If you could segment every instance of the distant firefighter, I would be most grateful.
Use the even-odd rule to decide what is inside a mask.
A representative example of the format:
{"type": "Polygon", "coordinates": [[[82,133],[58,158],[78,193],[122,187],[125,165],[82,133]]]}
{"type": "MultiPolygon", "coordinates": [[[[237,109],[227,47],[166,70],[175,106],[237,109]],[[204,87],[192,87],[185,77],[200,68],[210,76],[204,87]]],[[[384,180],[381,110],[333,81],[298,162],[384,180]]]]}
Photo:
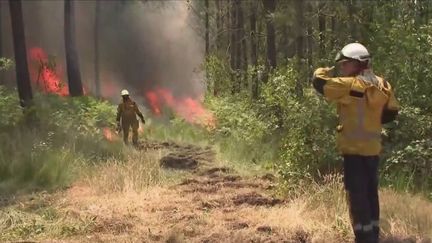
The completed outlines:
{"type": "Polygon", "coordinates": [[[145,124],[145,120],[143,116],[136,103],[131,99],[127,90],[121,90],[121,94],[123,102],[118,105],[117,114],[116,118],[118,130],[123,131],[123,139],[125,144],[128,144],[129,130],[132,127],[132,141],[134,146],[138,146],[138,135],[139,121],[137,120],[137,116],[139,117],[143,124],[145,124]]]}

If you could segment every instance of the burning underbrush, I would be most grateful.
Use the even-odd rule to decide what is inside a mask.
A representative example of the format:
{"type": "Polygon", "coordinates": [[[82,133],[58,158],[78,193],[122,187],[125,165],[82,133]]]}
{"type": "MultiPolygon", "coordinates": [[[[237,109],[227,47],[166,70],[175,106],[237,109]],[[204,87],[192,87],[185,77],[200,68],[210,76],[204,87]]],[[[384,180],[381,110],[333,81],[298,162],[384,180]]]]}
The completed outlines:
{"type": "Polygon", "coordinates": [[[46,93],[50,93],[57,94],[61,96],[66,96],[69,94],[67,85],[63,81],[61,78],[63,74],[63,70],[61,66],[56,63],[53,56],[48,56],[42,48],[38,47],[34,47],[29,50],[29,54],[31,81],[41,92],[46,93]]]}
{"type": "Polygon", "coordinates": [[[173,111],[177,115],[182,118],[187,122],[191,124],[199,125],[211,130],[215,128],[216,124],[214,114],[203,106],[201,101],[195,98],[187,96],[185,97],[178,97],[174,95],[169,89],[163,88],[156,88],[145,93],[145,96],[149,104],[153,114],[156,116],[161,116],[163,108],[166,107],[173,111]]]}

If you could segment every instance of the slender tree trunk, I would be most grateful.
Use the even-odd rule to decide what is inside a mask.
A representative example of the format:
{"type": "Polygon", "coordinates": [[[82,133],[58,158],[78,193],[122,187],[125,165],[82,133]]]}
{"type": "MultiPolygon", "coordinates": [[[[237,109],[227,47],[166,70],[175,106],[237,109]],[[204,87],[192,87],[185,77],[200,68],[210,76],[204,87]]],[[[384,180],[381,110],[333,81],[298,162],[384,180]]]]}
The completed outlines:
{"type": "Polygon", "coordinates": [[[95,15],[94,44],[95,54],[94,52],[95,58],[95,92],[97,97],[101,97],[100,84],[100,74],[99,70],[100,66],[99,53],[99,42],[100,14],[100,0],[96,0],[95,15]]]}
{"type": "MultiPolygon", "coordinates": [[[[0,58],[3,57],[3,45],[2,41],[3,34],[2,30],[3,32],[2,25],[2,2],[0,2],[0,58]]],[[[4,76],[3,71],[0,70],[0,85],[3,85],[4,83],[4,76]]]]}
{"type": "Polygon", "coordinates": [[[351,40],[353,41],[357,41],[359,38],[357,29],[356,12],[356,4],[355,0],[349,0],[347,4],[348,13],[350,21],[349,20],[350,24],[351,40]]]}
{"type": "Polygon", "coordinates": [[[216,28],[215,45],[216,51],[218,52],[220,47],[220,43],[221,27],[221,15],[220,0],[215,0],[216,12],[216,28]]]}
{"type": "Polygon", "coordinates": [[[253,99],[257,99],[259,94],[258,92],[259,88],[259,80],[257,76],[258,61],[257,48],[257,37],[256,39],[257,31],[257,6],[256,1],[252,0],[251,2],[250,0],[250,9],[251,13],[250,18],[250,34],[251,56],[251,63],[253,68],[251,80],[252,82],[252,97],[253,99]]]}
{"type": "MultiPolygon", "coordinates": [[[[336,17],[335,13],[332,13],[331,20],[331,43],[330,41],[331,48],[329,49],[334,49],[334,48],[336,45],[336,17]]],[[[332,2],[332,7],[336,7],[334,5],[334,2],[332,2]]]]}
{"type": "MultiPolygon", "coordinates": [[[[286,57],[289,58],[293,58],[296,54],[297,46],[297,35],[295,34],[294,37],[296,38],[292,38],[295,40],[289,41],[288,40],[287,47],[285,53],[286,57]]],[[[295,33],[295,29],[294,27],[290,26],[289,25],[286,29],[287,33],[295,33]]]]}
{"type": "Polygon", "coordinates": [[[237,16],[236,5],[235,0],[231,0],[230,3],[230,23],[231,21],[230,30],[230,58],[230,63],[232,74],[232,94],[236,93],[237,81],[238,83],[237,76],[237,45],[237,16]]]}
{"type": "Polygon", "coordinates": [[[324,2],[320,2],[319,5],[318,15],[319,35],[319,56],[322,57],[324,56],[325,50],[325,44],[326,38],[325,40],[326,26],[326,19],[324,13],[324,8],[325,4],[324,2]]]}
{"type": "Polygon", "coordinates": [[[238,39],[237,55],[238,65],[238,70],[241,70],[241,74],[240,81],[238,89],[239,92],[242,87],[247,87],[247,69],[248,65],[247,54],[247,48],[245,32],[244,18],[243,11],[242,1],[241,0],[237,0],[237,9],[238,17],[237,21],[238,39]]]}
{"type": "MultiPolygon", "coordinates": [[[[308,72],[311,70],[309,70],[313,65],[313,49],[314,45],[313,36],[313,23],[311,17],[308,17],[307,24],[307,56],[308,72]]],[[[311,3],[309,1],[307,4],[308,16],[312,15],[313,11],[313,8],[311,3]]]]}
{"type": "Polygon", "coordinates": [[[303,0],[296,0],[296,21],[297,29],[296,34],[297,32],[296,49],[296,54],[298,58],[304,58],[304,32],[305,28],[304,19],[304,4],[303,0]]]}
{"type": "Polygon", "coordinates": [[[67,72],[69,88],[69,92],[71,96],[83,96],[83,90],[80,71],[79,66],[78,55],[76,47],[75,28],[75,15],[74,6],[75,0],[65,0],[64,4],[64,18],[65,44],[66,56],[67,72]]]}
{"type": "Polygon", "coordinates": [[[210,32],[209,27],[209,10],[210,12],[209,5],[209,0],[204,0],[205,6],[205,53],[207,57],[209,54],[210,49],[210,45],[209,32],[210,32]]]}
{"type": "MultiPolygon", "coordinates": [[[[3,31],[2,26],[2,2],[0,2],[0,57],[3,57],[3,47],[2,49],[3,45],[2,40],[3,34],[2,29],[3,31]]],[[[0,82],[1,84],[1,79],[0,82]]]]}
{"type": "Polygon", "coordinates": [[[276,0],[262,0],[266,16],[267,39],[267,65],[268,65],[273,69],[277,68],[276,53],[276,40],[275,42],[276,37],[274,24],[273,17],[276,7],[276,0]]]}
{"type": "Polygon", "coordinates": [[[14,48],[16,77],[17,79],[17,85],[20,102],[21,107],[30,107],[33,97],[28,68],[26,47],[25,38],[23,17],[22,13],[22,9],[21,0],[9,0],[10,12],[11,19],[14,48]]]}
{"type": "Polygon", "coordinates": [[[303,0],[297,0],[295,1],[296,15],[297,32],[296,49],[296,55],[298,59],[298,65],[297,69],[299,70],[299,77],[297,77],[296,86],[296,92],[298,96],[302,96],[303,94],[303,85],[302,81],[304,77],[304,65],[303,65],[305,54],[304,41],[305,43],[304,32],[305,28],[304,13],[304,4],[303,0]]]}

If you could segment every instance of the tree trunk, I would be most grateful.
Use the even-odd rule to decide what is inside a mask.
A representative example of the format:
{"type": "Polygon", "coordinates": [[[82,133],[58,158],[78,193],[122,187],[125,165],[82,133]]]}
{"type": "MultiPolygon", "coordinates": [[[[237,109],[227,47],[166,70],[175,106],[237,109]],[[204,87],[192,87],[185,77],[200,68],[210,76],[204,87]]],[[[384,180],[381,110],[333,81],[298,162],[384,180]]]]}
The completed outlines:
{"type": "Polygon", "coordinates": [[[252,73],[251,82],[252,80],[252,97],[253,99],[257,99],[259,94],[258,92],[259,88],[259,80],[257,76],[258,61],[257,48],[257,37],[256,39],[257,31],[257,25],[256,27],[257,19],[257,6],[256,1],[252,0],[251,2],[250,0],[250,8],[251,12],[250,19],[250,37],[251,55],[252,73]]]}
{"type": "Polygon", "coordinates": [[[273,17],[276,7],[276,0],[262,0],[266,16],[267,39],[267,66],[269,66],[273,69],[277,68],[276,51],[276,43],[275,41],[276,37],[274,24],[273,17]]]}
{"type": "Polygon", "coordinates": [[[297,61],[299,76],[297,77],[296,86],[296,92],[298,96],[302,96],[303,94],[303,85],[302,81],[304,77],[304,68],[303,63],[305,54],[304,51],[304,40],[305,42],[304,33],[305,28],[304,13],[304,4],[303,0],[297,0],[295,1],[296,15],[296,29],[297,27],[296,53],[298,59],[297,61]]]}
{"type": "MultiPolygon", "coordinates": [[[[3,57],[3,48],[2,39],[3,35],[2,28],[2,4],[0,1],[0,58],[3,57]]],[[[4,83],[4,78],[3,71],[0,70],[0,85],[3,85],[4,83]]]]}
{"type": "Polygon", "coordinates": [[[307,56],[308,72],[311,70],[309,70],[313,65],[313,49],[314,45],[313,40],[313,25],[312,18],[310,17],[313,13],[313,8],[311,3],[309,1],[307,4],[308,15],[309,15],[307,22],[307,56]]]}
{"type": "Polygon", "coordinates": [[[303,0],[296,0],[296,31],[297,35],[296,42],[296,53],[297,57],[301,59],[304,58],[304,8],[304,4],[303,0]]]}
{"type": "Polygon", "coordinates": [[[96,0],[95,13],[95,17],[94,42],[95,54],[94,52],[95,58],[95,89],[96,97],[100,97],[101,96],[100,85],[100,74],[99,72],[100,68],[99,63],[100,65],[99,54],[99,37],[100,17],[100,0],[96,0]]]}
{"type": "MultiPolygon", "coordinates": [[[[330,41],[330,49],[332,50],[335,48],[336,44],[336,30],[337,24],[336,14],[334,11],[331,16],[330,23],[331,34],[329,35],[330,41]]],[[[335,1],[334,3],[333,1],[329,3],[331,9],[335,9],[336,7],[335,1]]]]}
{"type": "Polygon", "coordinates": [[[319,35],[319,56],[322,57],[324,56],[325,50],[325,42],[326,24],[326,19],[324,13],[324,8],[325,4],[324,2],[320,2],[319,5],[318,15],[319,35]]]}
{"type": "Polygon", "coordinates": [[[237,0],[237,11],[238,15],[237,24],[238,42],[237,51],[237,55],[238,65],[236,69],[241,70],[241,74],[240,81],[238,85],[238,90],[236,91],[240,91],[241,87],[247,87],[247,69],[248,65],[247,54],[247,48],[245,32],[244,18],[243,11],[242,2],[241,0],[237,0]]]}
{"type": "Polygon", "coordinates": [[[20,101],[20,105],[23,107],[29,107],[31,104],[33,98],[28,68],[26,47],[25,38],[23,17],[22,10],[21,0],[9,0],[10,13],[11,19],[14,48],[15,62],[15,66],[18,92],[20,101]]]}
{"type": "Polygon", "coordinates": [[[221,25],[221,15],[220,0],[216,0],[215,2],[216,8],[216,28],[215,45],[216,51],[219,51],[220,45],[219,41],[220,43],[221,25]]]}
{"type": "Polygon", "coordinates": [[[230,3],[230,56],[230,63],[232,75],[232,93],[235,93],[238,80],[237,79],[237,29],[237,16],[236,5],[235,0],[231,0],[230,3]]]}
{"type": "Polygon", "coordinates": [[[357,29],[356,12],[356,4],[355,0],[349,0],[347,4],[349,18],[350,28],[351,37],[351,41],[358,41],[359,38],[357,29]]]}
{"type": "Polygon", "coordinates": [[[65,44],[66,56],[67,72],[69,88],[69,92],[71,96],[83,96],[83,90],[79,66],[78,55],[76,47],[75,30],[75,23],[74,4],[75,0],[65,0],[64,4],[64,18],[65,44]]]}
{"type": "Polygon", "coordinates": [[[210,12],[209,5],[209,0],[204,0],[205,6],[205,53],[207,57],[209,54],[210,45],[209,34],[209,10],[210,12]]]}

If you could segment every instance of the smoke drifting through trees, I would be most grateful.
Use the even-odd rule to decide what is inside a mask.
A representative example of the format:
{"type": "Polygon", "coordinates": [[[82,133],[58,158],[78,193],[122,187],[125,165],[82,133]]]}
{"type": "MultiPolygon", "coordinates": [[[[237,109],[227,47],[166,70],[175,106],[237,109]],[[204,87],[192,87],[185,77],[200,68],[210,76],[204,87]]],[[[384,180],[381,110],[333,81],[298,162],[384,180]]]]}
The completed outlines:
{"type": "MultiPolygon", "coordinates": [[[[175,96],[200,97],[204,91],[200,66],[204,57],[204,42],[196,34],[190,26],[193,21],[187,8],[186,1],[167,1],[163,3],[151,1],[147,3],[136,1],[104,1],[100,8],[99,46],[100,76],[102,95],[117,101],[119,89],[128,88],[134,96],[144,98],[146,92],[153,89],[162,88],[171,90],[175,96]]],[[[64,8],[63,1],[23,1],[23,10],[28,48],[35,47],[42,47],[48,54],[56,56],[56,63],[65,69],[63,30],[64,8]]],[[[94,47],[95,1],[77,1],[75,5],[76,23],[76,38],[83,82],[90,90],[94,90],[94,47]]],[[[13,57],[12,41],[9,34],[3,34],[4,54],[8,57],[13,57]]],[[[11,33],[9,16],[3,13],[3,29],[2,33],[11,33]]]]}

